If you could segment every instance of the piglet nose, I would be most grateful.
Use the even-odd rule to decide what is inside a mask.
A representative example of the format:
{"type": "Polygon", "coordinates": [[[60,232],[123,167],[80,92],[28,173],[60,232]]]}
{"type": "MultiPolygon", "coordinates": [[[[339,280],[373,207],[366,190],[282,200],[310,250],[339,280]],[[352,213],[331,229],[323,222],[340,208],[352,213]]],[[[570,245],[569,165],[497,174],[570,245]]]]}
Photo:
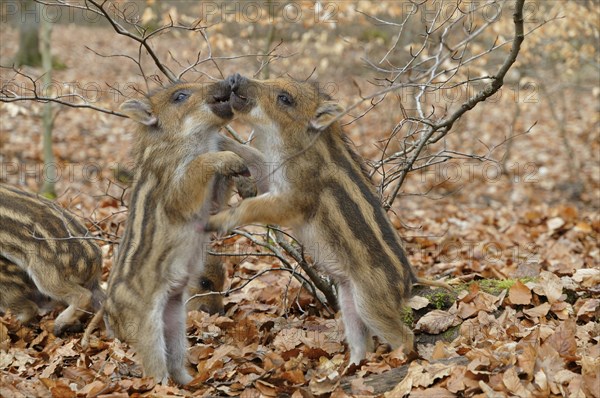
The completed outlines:
{"type": "Polygon", "coordinates": [[[227,80],[230,86],[232,91],[234,91],[238,89],[241,82],[243,78],[242,77],[239,73],[235,73],[227,78],[227,80]]]}

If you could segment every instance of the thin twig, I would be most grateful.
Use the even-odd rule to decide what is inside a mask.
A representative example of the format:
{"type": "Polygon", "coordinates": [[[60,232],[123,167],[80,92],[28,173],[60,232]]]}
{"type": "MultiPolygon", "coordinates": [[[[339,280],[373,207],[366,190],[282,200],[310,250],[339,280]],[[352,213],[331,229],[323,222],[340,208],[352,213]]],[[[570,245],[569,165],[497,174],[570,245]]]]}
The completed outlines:
{"type": "Polygon", "coordinates": [[[399,192],[409,172],[424,148],[431,143],[430,140],[434,134],[439,133],[438,141],[443,136],[447,134],[458,119],[467,112],[472,109],[479,103],[484,101],[493,95],[502,87],[506,74],[515,61],[519,52],[524,39],[523,22],[523,12],[524,0],[516,0],[513,20],[515,27],[515,33],[512,44],[511,50],[496,74],[492,79],[491,83],[465,102],[454,112],[449,116],[434,125],[429,127],[428,130],[421,139],[417,147],[405,166],[388,200],[384,205],[387,210],[391,207],[399,192]]]}

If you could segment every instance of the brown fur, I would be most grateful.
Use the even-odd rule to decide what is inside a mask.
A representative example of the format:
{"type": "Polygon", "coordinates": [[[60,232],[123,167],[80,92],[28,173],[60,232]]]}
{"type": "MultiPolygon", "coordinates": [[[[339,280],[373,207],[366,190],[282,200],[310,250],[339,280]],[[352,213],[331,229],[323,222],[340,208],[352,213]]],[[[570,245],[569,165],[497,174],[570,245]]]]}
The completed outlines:
{"type": "MultiPolygon", "coordinates": [[[[255,150],[223,137],[217,132],[232,115],[227,101],[230,91],[229,86],[223,82],[208,85],[180,83],[158,91],[143,100],[128,100],[121,106],[121,110],[138,123],[135,150],[136,168],[127,224],[116,262],[110,274],[106,301],[102,311],[108,331],[133,346],[143,365],[145,374],[165,383],[169,376],[177,383],[186,385],[191,379],[185,368],[187,341],[185,331],[185,302],[187,286],[195,284],[203,270],[204,258],[209,239],[202,226],[209,215],[225,201],[231,189],[231,177],[248,174],[248,168],[255,170],[263,165],[262,156],[255,150]]],[[[86,345],[90,331],[100,322],[100,312],[89,325],[83,340],[86,345]]]]}
{"type": "Polygon", "coordinates": [[[373,344],[371,333],[380,336],[395,348],[403,345],[408,352],[413,349],[413,334],[401,321],[401,309],[413,283],[417,281],[403,249],[401,241],[380,204],[355,152],[350,149],[338,122],[332,122],[342,111],[339,105],[320,93],[314,85],[285,78],[263,81],[251,80],[237,75],[229,78],[232,89],[231,104],[237,118],[251,126],[255,131],[254,145],[263,153],[274,170],[270,192],[257,197],[244,200],[237,208],[222,212],[210,218],[207,229],[226,231],[236,226],[258,222],[292,227],[299,239],[318,264],[330,273],[337,281],[339,300],[351,353],[351,362],[358,363],[373,344]]]}
{"type": "Polygon", "coordinates": [[[99,308],[104,295],[99,286],[102,264],[102,257],[100,249],[84,225],[71,214],[57,204],[36,195],[30,194],[5,185],[0,185],[0,289],[2,297],[0,307],[16,312],[20,321],[29,322],[39,311],[38,304],[47,301],[44,296],[69,305],[55,320],[54,334],[58,336],[65,331],[80,328],[79,321],[84,312],[99,308]]]}
{"type": "Polygon", "coordinates": [[[188,311],[197,310],[206,312],[210,314],[223,314],[224,310],[223,296],[219,293],[224,290],[226,276],[221,257],[209,254],[206,258],[206,263],[203,272],[196,281],[196,283],[192,283],[188,290],[191,296],[186,303],[186,307],[188,311]],[[193,296],[198,295],[198,297],[193,296]]]}
{"type": "Polygon", "coordinates": [[[40,292],[39,291],[30,277],[17,265],[0,256],[0,297],[0,310],[4,311],[9,310],[14,314],[21,323],[26,324],[30,323],[40,311],[41,306],[45,307],[52,303],[51,299],[40,292]]]}

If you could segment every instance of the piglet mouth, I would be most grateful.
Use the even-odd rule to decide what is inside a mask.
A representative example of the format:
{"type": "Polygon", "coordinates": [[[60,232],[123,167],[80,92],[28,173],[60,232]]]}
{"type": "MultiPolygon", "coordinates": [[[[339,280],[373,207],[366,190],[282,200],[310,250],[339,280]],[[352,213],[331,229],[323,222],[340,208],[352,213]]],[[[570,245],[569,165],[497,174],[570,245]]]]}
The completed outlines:
{"type": "Polygon", "coordinates": [[[230,85],[226,81],[222,81],[214,84],[208,98],[207,102],[209,107],[214,114],[223,119],[229,120],[233,117],[233,113],[231,107],[230,101],[231,89],[230,85]]]}
{"type": "Polygon", "coordinates": [[[255,101],[240,92],[241,90],[236,91],[232,91],[230,99],[231,107],[234,112],[245,113],[250,111],[254,105],[255,101]]]}
{"type": "Polygon", "coordinates": [[[234,112],[243,113],[250,112],[256,101],[250,97],[255,97],[250,89],[251,81],[238,73],[237,73],[226,78],[231,88],[231,96],[230,98],[231,106],[234,112]]]}
{"type": "Polygon", "coordinates": [[[229,102],[229,99],[232,91],[230,86],[227,81],[223,80],[211,85],[208,93],[208,103],[212,105],[215,104],[221,104],[229,102]]]}
{"type": "Polygon", "coordinates": [[[213,95],[212,99],[212,103],[217,104],[229,103],[230,93],[230,92],[225,93],[225,92],[221,93],[220,93],[213,95]]]}
{"type": "Polygon", "coordinates": [[[236,96],[238,98],[242,101],[246,101],[249,99],[245,96],[244,96],[237,92],[232,92],[232,95],[236,96]]]}

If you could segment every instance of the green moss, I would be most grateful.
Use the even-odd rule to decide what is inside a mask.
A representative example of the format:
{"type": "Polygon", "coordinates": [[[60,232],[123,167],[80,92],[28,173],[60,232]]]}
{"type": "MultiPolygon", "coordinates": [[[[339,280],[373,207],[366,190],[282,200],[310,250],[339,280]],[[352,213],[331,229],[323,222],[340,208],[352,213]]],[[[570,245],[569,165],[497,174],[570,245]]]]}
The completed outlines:
{"type": "Polygon", "coordinates": [[[526,277],[524,278],[520,278],[518,279],[522,282],[521,283],[525,284],[529,282],[532,282],[537,281],[537,278],[533,277],[526,277]]]}
{"type": "Polygon", "coordinates": [[[536,278],[530,277],[524,277],[526,278],[510,279],[505,279],[501,280],[497,279],[485,279],[472,282],[470,283],[477,283],[483,291],[487,293],[496,295],[500,293],[504,290],[509,289],[515,284],[517,280],[524,284],[536,280],[536,278]]]}
{"type": "Polygon", "coordinates": [[[427,292],[420,295],[428,299],[430,303],[429,305],[434,307],[436,309],[441,310],[450,307],[456,299],[456,294],[442,289],[427,292]]]}
{"type": "Polygon", "coordinates": [[[409,307],[402,307],[401,314],[401,318],[403,323],[412,328],[413,323],[414,321],[414,315],[412,309],[409,307]]]}
{"type": "Polygon", "coordinates": [[[453,341],[457,337],[458,337],[460,330],[460,325],[458,325],[450,328],[444,332],[442,334],[442,340],[449,342],[453,341]]]}
{"type": "Polygon", "coordinates": [[[450,294],[449,292],[441,291],[437,291],[430,294],[426,295],[425,296],[436,309],[440,310],[446,307],[446,303],[450,300],[450,294]]]}
{"type": "Polygon", "coordinates": [[[488,293],[493,294],[497,294],[506,289],[510,289],[514,284],[516,280],[510,279],[503,280],[489,279],[484,279],[477,282],[482,290],[488,293]]]}
{"type": "Polygon", "coordinates": [[[470,283],[460,282],[462,283],[457,284],[452,286],[453,290],[458,293],[464,290],[468,291],[469,289],[470,283]]]}

